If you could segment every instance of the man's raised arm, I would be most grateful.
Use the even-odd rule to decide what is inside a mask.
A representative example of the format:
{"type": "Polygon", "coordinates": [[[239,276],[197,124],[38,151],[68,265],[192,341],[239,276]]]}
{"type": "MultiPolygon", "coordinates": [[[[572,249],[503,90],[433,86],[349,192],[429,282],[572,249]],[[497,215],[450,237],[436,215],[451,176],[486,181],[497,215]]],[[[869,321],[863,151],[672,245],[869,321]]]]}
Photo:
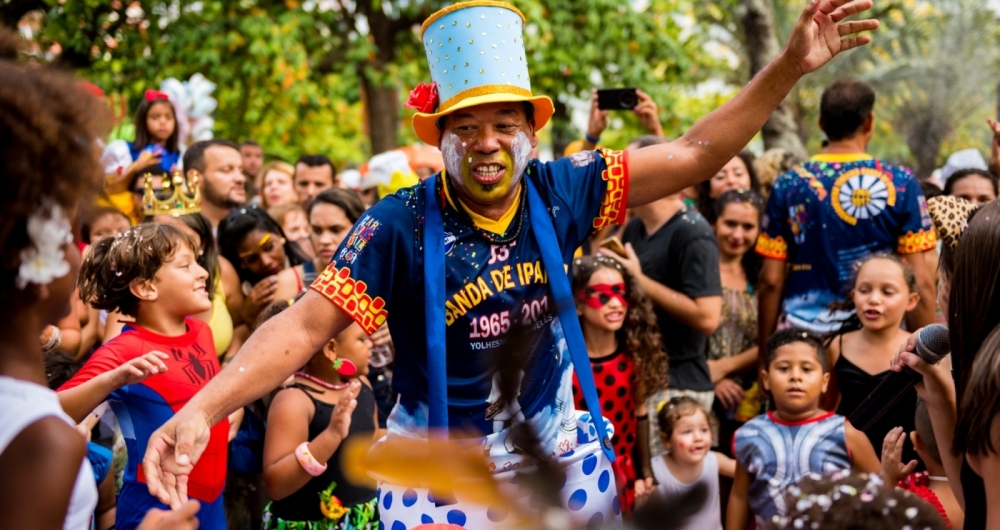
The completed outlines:
{"type": "Polygon", "coordinates": [[[872,5],[872,0],[812,0],[804,10],[782,52],[731,100],[700,120],[680,138],[670,143],[646,147],[629,154],[629,172],[630,178],[629,207],[638,206],[677,192],[711,177],[750,141],[802,76],[818,69],[839,53],[869,43],[871,37],[857,33],[877,29],[878,20],[844,21],[846,17],[868,10],[872,5]]]}

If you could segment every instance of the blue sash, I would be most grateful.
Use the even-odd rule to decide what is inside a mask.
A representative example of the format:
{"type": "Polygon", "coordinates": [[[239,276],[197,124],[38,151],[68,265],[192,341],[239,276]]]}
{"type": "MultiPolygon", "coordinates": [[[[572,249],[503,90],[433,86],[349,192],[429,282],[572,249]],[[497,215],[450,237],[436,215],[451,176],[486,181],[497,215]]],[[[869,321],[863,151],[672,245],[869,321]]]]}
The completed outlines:
{"type": "MultiPolygon", "coordinates": [[[[438,173],[427,180],[424,189],[425,208],[424,245],[424,270],[429,426],[433,432],[446,435],[448,420],[446,357],[445,284],[444,228],[437,192],[438,173]]],[[[538,193],[533,182],[526,175],[523,181],[527,187],[528,219],[542,255],[542,261],[548,273],[551,292],[565,336],[573,365],[588,408],[594,421],[603,451],[610,461],[615,461],[615,456],[598,400],[590,362],[577,314],[569,280],[561,255],[560,247],[546,204],[538,193]]]]}

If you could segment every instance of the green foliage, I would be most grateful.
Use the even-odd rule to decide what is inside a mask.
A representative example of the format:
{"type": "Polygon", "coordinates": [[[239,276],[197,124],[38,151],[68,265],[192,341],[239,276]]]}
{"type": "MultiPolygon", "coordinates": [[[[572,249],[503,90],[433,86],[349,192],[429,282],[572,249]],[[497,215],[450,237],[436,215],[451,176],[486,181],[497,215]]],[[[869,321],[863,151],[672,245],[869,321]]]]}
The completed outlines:
{"type": "MultiPolygon", "coordinates": [[[[659,105],[661,118],[666,134],[679,134],[690,121],[689,107],[680,104],[688,98],[683,94],[692,84],[710,77],[722,65],[721,61],[705,52],[700,34],[684,30],[677,15],[693,4],[685,0],[654,0],[642,10],[634,9],[632,3],[618,0],[593,0],[586,2],[571,0],[527,0],[516,3],[527,17],[526,36],[527,51],[531,60],[532,87],[534,92],[549,95],[557,100],[557,114],[553,120],[554,143],[580,138],[583,131],[572,131],[566,111],[559,113],[572,98],[589,102],[592,87],[637,87],[649,93],[659,105]]],[[[621,127],[609,132],[610,140],[618,144],[617,136],[629,138],[646,133],[630,113],[615,113],[621,127]]]]}

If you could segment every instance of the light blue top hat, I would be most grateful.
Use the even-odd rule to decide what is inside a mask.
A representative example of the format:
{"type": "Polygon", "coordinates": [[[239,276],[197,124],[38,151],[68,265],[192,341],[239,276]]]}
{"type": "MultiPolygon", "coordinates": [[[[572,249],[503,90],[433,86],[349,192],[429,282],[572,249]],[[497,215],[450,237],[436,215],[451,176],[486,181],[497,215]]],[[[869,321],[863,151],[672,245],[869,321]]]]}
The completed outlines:
{"type": "Polygon", "coordinates": [[[523,38],[524,15],[516,8],[508,3],[488,0],[474,0],[453,5],[440,10],[430,16],[422,25],[421,36],[425,49],[431,74],[439,98],[432,112],[418,112],[413,119],[414,128],[421,141],[436,146],[442,133],[437,126],[438,119],[459,109],[489,103],[526,101],[533,104],[536,130],[542,128],[552,116],[554,109],[552,101],[546,96],[532,95],[523,38]]]}

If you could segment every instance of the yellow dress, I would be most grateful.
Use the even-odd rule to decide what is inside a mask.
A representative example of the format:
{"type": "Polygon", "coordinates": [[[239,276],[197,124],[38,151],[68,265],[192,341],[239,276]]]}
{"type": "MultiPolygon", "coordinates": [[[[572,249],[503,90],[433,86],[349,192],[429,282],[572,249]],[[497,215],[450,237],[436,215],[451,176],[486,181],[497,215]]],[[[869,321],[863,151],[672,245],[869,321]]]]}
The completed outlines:
{"type": "Polygon", "coordinates": [[[226,304],[226,297],[221,276],[221,271],[217,269],[215,285],[213,290],[212,311],[208,324],[212,332],[217,355],[221,358],[225,355],[232,341],[234,328],[232,319],[226,304]]]}

